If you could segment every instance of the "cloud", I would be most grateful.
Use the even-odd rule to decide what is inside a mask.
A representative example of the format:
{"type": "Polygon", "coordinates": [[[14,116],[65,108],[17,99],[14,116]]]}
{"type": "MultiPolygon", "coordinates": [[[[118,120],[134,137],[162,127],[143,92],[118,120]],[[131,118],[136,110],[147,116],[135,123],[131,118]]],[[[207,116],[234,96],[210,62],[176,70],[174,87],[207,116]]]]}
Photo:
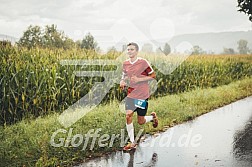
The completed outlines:
{"type": "MultiPolygon", "coordinates": [[[[216,1],[207,0],[203,1],[199,0],[188,0],[186,1],[178,1],[178,3],[174,4],[174,8],[176,8],[176,12],[175,15],[178,16],[188,16],[188,22],[180,22],[179,26],[180,25],[188,28],[189,32],[193,32],[192,29],[195,28],[194,32],[206,31],[226,31],[235,26],[236,28],[238,24],[243,24],[245,23],[248,27],[249,23],[247,18],[247,21],[245,18],[241,17],[236,7],[237,6],[237,2],[228,0],[216,1]]],[[[182,29],[183,28],[178,28],[181,30],[179,30],[181,33],[182,29]]],[[[176,19],[179,20],[183,20],[182,18],[180,19],[176,19]]]]}
{"type": "MultiPolygon", "coordinates": [[[[170,34],[172,26],[174,29],[173,35],[188,33],[211,32],[235,30],[250,30],[251,24],[246,16],[238,12],[236,6],[237,6],[236,1],[224,0],[220,1],[216,0],[182,0],[178,1],[170,0],[149,0],[145,1],[139,0],[99,0],[95,1],[91,0],[74,0],[70,1],[54,0],[46,0],[42,1],[38,0],[28,0],[24,1],[12,0],[0,0],[2,5],[0,7],[0,27],[1,33],[17,37],[21,36],[23,32],[30,24],[44,26],[44,25],[55,24],[68,35],[72,38],[79,39],[83,38],[85,32],[95,30],[107,30],[114,26],[120,19],[126,19],[135,25],[142,33],[150,38],[154,36],[162,36],[165,32],[165,28],[170,34]],[[159,21],[163,19],[166,20],[163,24],[159,21]],[[153,30],[162,32],[160,33],[153,32],[153,30]]],[[[119,32],[127,32],[127,24],[122,26],[118,26],[114,33],[120,36],[119,32]]]]}

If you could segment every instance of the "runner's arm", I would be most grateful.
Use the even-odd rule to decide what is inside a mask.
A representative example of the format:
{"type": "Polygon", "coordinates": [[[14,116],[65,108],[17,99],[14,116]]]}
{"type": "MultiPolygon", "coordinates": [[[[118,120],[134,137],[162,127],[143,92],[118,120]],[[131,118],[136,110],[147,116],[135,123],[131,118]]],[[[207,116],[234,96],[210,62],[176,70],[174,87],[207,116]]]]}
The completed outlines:
{"type": "Polygon", "coordinates": [[[131,77],[131,81],[135,82],[135,83],[139,82],[143,82],[151,80],[156,78],[156,75],[154,71],[152,73],[147,76],[139,77],[133,76],[131,77]]]}
{"type": "Polygon", "coordinates": [[[124,72],[124,69],[123,71],[120,83],[120,88],[123,89],[125,88],[127,84],[126,81],[128,78],[127,74],[124,72]]]}

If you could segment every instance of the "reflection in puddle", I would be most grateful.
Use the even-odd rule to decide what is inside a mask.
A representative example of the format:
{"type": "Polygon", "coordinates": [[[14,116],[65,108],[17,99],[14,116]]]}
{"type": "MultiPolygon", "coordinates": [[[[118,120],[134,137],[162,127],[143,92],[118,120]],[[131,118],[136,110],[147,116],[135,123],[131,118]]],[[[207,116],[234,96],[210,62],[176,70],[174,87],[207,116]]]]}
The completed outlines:
{"type": "Polygon", "coordinates": [[[158,155],[157,153],[153,153],[151,159],[150,157],[149,161],[143,158],[144,157],[140,158],[139,159],[137,151],[133,151],[126,153],[122,153],[124,152],[120,151],[108,157],[102,157],[95,159],[97,160],[91,160],[90,162],[82,163],[84,164],[77,166],[80,167],[104,167],[108,166],[109,167],[113,166],[132,167],[138,166],[145,167],[156,167],[157,165],[156,166],[158,159],[158,155]],[[137,160],[134,159],[136,158],[137,160]]]}
{"type": "MultiPolygon", "coordinates": [[[[155,167],[158,159],[157,153],[153,153],[152,157],[149,163],[145,163],[141,162],[135,163],[137,164],[141,164],[141,166],[146,167],[155,167]]],[[[134,167],[134,158],[135,152],[131,152],[129,153],[130,155],[130,159],[128,163],[128,167],[134,167]]]]}
{"type": "Polygon", "coordinates": [[[105,157],[94,159],[80,165],[79,167],[126,167],[155,167],[153,166],[161,167],[165,167],[206,166],[216,167],[217,166],[224,166],[245,167],[252,166],[252,97],[249,97],[218,109],[207,114],[201,116],[192,121],[179,125],[173,127],[155,137],[154,136],[148,137],[141,143],[140,143],[135,152],[131,154],[118,151],[105,157]]]}

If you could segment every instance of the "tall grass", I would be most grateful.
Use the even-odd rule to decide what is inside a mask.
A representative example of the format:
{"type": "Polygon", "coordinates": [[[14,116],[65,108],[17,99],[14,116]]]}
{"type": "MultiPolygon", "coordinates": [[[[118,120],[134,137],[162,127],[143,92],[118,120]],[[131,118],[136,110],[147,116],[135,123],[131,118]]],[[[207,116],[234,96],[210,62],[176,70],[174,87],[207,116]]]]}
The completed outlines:
{"type": "MultiPolygon", "coordinates": [[[[106,68],[98,66],[64,66],[60,65],[60,60],[69,59],[115,59],[122,53],[116,53],[104,55],[100,55],[92,51],[74,50],[59,50],[38,49],[30,50],[13,48],[13,47],[0,48],[0,114],[0,124],[11,124],[20,120],[24,117],[36,117],[54,112],[61,112],[74,103],[89,92],[95,82],[102,81],[102,76],[94,78],[82,77],[78,77],[74,75],[74,71],[82,69],[89,70],[111,70],[113,67],[106,68]]],[[[218,56],[214,55],[212,56],[191,56],[169,75],[164,75],[156,69],[157,72],[158,88],[153,97],[163,96],[172,93],[182,92],[197,88],[214,87],[232,82],[252,75],[251,55],[226,56],[222,55],[218,56]]],[[[119,90],[118,85],[115,85],[102,102],[107,102],[114,99],[122,100],[126,94],[119,90]]],[[[164,59],[161,57],[156,57],[161,61],[164,59]]],[[[155,55],[148,55],[151,57],[155,57],[155,55]]]]}
{"type": "MultiPolygon", "coordinates": [[[[72,166],[77,162],[80,162],[91,156],[99,156],[110,151],[114,151],[120,149],[121,140],[122,134],[120,129],[124,129],[124,139],[126,138],[125,121],[125,114],[119,111],[118,102],[115,101],[109,104],[98,106],[94,111],[87,114],[77,122],[68,128],[63,128],[59,123],[57,118],[59,114],[51,114],[42,118],[41,117],[34,120],[29,119],[23,120],[13,125],[2,127],[0,125],[0,158],[1,166],[9,167],[16,166],[72,166]],[[93,139],[92,134],[85,149],[83,149],[85,144],[85,137],[79,146],[74,146],[71,142],[78,143],[78,139],[74,140],[74,136],[79,134],[85,136],[89,130],[96,130],[101,127],[100,136],[107,134],[111,136],[113,134],[120,135],[113,143],[112,148],[108,145],[104,146],[98,146],[99,139],[95,140],[94,148],[90,150],[93,139]],[[67,131],[66,133],[59,132],[54,139],[55,143],[65,142],[61,147],[53,147],[50,143],[54,133],[59,129],[67,131]],[[69,133],[72,127],[72,134],[69,133]],[[64,144],[70,142],[67,146],[64,144]]],[[[189,120],[224,105],[245,97],[252,95],[252,79],[250,78],[215,88],[198,89],[188,92],[166,96],[149,100],[150,105],[147,115],[154,111],[158,112],[159,120],[159,124],[158,128],[153,128],[152,124],[148,123],[143,126],[138,125],[136,117],[134,117],[135,136],[140,129],[144,128],[144,133],[150,133],[160,131],[179,123],[189,120]]],[[[110,139],[103,143],[110,143],[110,139]]]]}

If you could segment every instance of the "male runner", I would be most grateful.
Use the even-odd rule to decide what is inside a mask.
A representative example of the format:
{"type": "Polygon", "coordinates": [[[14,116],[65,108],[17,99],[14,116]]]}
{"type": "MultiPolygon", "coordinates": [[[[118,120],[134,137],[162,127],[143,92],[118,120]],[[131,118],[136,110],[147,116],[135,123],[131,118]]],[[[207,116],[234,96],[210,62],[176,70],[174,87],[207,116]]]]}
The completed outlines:
{"type": "Polygon", "coordinates": [[[141,125],[151,121],[153,122],[153,126],[155,129],[158,125],[158,120],[155,112],[151,112],[151,116],[145,116],[147,112],[148,106],[148,99],[150,95],[149,90],[149,86],[148,82],[156,77],[156,75],[154,71],[147,60],[144,59],[137,56],[139,48],[136,43],[129,43],[127,46],[127,53],[130,58],[123,63],[123,74],[122,79],[120,83],[120,88],[124,89],[126,85],[126,82],[129,82],[129,86],[125,104],[126,114],[126,128],[131,142],[122,149],[126,151],[136,148],[136,143],[134,137],[134,128],[132,120],[134,112],[136,111],[138,116],[138,123],[141,125]]]}

